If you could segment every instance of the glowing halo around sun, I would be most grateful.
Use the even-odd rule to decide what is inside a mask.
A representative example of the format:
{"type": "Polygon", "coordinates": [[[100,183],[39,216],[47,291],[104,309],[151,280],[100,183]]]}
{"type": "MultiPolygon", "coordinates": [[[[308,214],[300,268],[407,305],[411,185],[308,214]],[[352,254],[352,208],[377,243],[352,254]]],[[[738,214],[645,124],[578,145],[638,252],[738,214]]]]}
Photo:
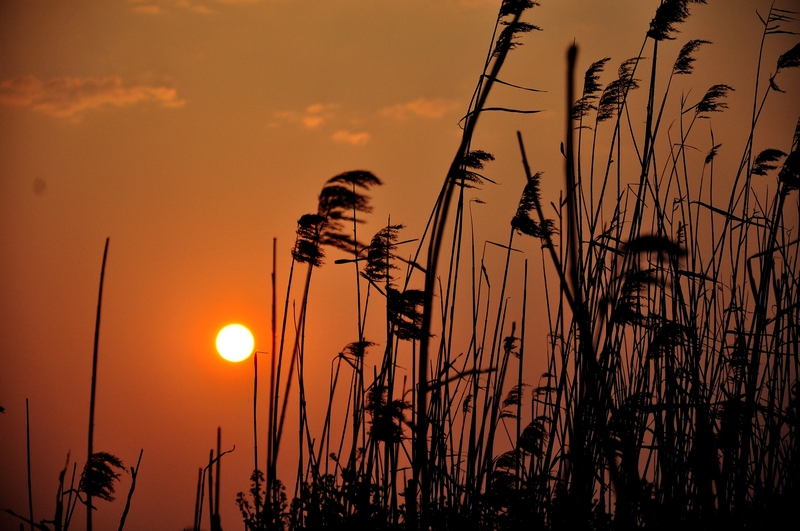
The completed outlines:
{"type": "Polygon", "coordinates": [[[230,324],[221,329],[216,338],[216,348],[221,357],[232,362],[239,362],[248,358],[254,350],[254,339],[252,334],[245,326],[238,324],[230,324]]]}

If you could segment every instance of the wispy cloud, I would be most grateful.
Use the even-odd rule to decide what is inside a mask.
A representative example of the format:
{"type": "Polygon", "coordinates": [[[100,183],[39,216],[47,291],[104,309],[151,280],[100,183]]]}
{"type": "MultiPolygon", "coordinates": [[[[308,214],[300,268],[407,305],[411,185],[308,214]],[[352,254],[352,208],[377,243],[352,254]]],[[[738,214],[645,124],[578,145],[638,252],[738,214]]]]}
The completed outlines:
{"type": "Polygon", "coordinates": [[[169,12],[171,8],[177,8],[202,14],[211,14],[216,12],[211,6],[216,4],[237,5],[254,5],[262,2],[265,0],[126,0],[130,3],[135,4],[132,10],[137,13],[148,15],[159,15],[169,12]]]}
{"type": "Polygon", "coordinates": [[[60,77],[41,80],[33,76],[22,76],[0,81],[0,103],[5,105],[27,107],[37,112],[51,116],[79,121],[86,111],[114,107],[120,108],[142,103],[154,103],[163,107],[175,108],[183,106],[186,102],[178,97],[176,89],[164,86],[151,86],[139,85],[126,87],[119,76],[110,76],[102,78],[80,78],[60,77]]]}
{"type": "Polygon", "coordinates": [[[161,0],[125,0],[127,4],[132,4],[131,10],[135,13],[150,16],[162,15],[168,13],[169,11],[165,5],[174,5],[174,1],[168,3],[161,0]]]}
{"type": "Polygon", "coordinates": [[[157,5],[153,4],[147,4],[143,5],[137,5],[133,7],[133,11],[137,13],[149,15],[157,15],[162,14],[166,12],[163,8],[157,5]]]}
{"type": "Polygon", "coordinates": [[[202,14],[209,14],[214,13],[214,10],[207,6],[207,5],[187,0],[178,0],[177,3],[178,7],[191,11],[202,14]]]}
{"type": "Polygon", "coordinates": [[[441,98],[429,99],[421,97],[409,102],[386,107],[379,111],[379,115],[400,120],[404,120],[414,116],[437,119],[458,108],[458,102],[441,98]]]}
{"type": "Polygon", "coordinates": [[[274,113],[274,119],[268,126],[276,128],[288,125],[292,125],[303,129],[322,132],[330,135],[329,138],[336,142],[357,146],[365,145],[371,140],[371,134],[365,131],[352,132],[347,129],[340,129],[342,124],[356,124],[361,121],[340,116],[340,105],[333,103],[316,103],[308,106],[301,111],[287,110],[279,111],[274,113]],[[327,132],[334,130],[332,134],[327,132]]]}
{"type": "Polygon", "coordinates": [[[338,130],[331,137],[335,142],[346,143],[355,146],[359,146],[364,145],[370,141],[371,135],[367,132],[359,132],[353,133],[346,130],[338,130]]]}
{"type": "Polygon", "coordinates": [[[298,124],[308,129],[318,129],[336,117],[336,112],[339,106],[331,103],[325,104],[317,103],[308,106],[301,112],[289,110],[273,113],[276,120],[269,124],[273,127],[277,127],[284,123],[298,124]]]}
{"type": "Polygon", "coordinates": [[[472,8],[485,6],[490,5],[495,6],[499,3],[495,0],[449,0],[462,6],[472,8]]]}
{"type": "Polygon", "coordinates": [[[265,0],[216,0],[216,2],[226,4],[254,4],[263,2],[265,0]]]}

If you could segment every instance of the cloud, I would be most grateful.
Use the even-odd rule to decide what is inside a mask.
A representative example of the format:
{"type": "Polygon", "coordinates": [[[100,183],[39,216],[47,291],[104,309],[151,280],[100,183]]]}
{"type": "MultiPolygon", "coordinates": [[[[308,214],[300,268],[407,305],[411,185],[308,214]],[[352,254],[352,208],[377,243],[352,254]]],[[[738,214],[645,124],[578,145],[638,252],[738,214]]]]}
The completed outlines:
{"type": "MultiPolygon", "coordinates": [[[[275,112],[274,119],[268,126],[277,128],[287,124],[295,125],[307,130],[322,131],[335,129],[335,126],[328,128],[332,124],[344,122],[352,124],[358,122],[353,120],[342,120],[339,115],[339,105],[334,103],[316,103],[306,107],[303,111],[286,110],[275,112]]],[[[364,131],[354,132],[344,129],[336,129],[330,137],[333,141],[358,146],[366,145],[371,139],[371,135],[364,131]]]]}
{"type": "Polygon", "coordinates": [[[165,13],[165,10],[157,5],[150,4],[146,5],[139,5],[134,7],[133,10],[134,12],[143,14],[152,15],[156,15],[160,14],[165,13]]]}
{"type": "Polygon", "coordinates": [[[202,5],[192,5],[187,8],[191,11],[202,14],[210,14],[214,13],[214,11],[206,6],[202,5]]]}
{"type": "Polygon", "coordinates": [[[451,2],[454,1],[462,6],[470,8],[480,7],[488,5],[496,6],[499,3],[495,0],[451,0],[451,2]]]}
{"type": "Polygon", "coordinates": [[[316,103],[308,106],[303,112],[291,111],[279,111],[274,114],[277,121],[271,123],[271,127],[277,127],[284,123],[290,123],[299,124],[308,129],[318,129],[336,117],[336,111],[339,106],[331,103],[327,104],[316,103]]]}
{"type": "Polygon", "coordinates": [[[141,103],[154,103],[167,108],[183,107],[185,100],[178,99],[177,92],[174,88],[162,86],[147,86],[141,85],[126,87],[119,76],[110,76],[102,78],[81,78],[59,77],[44,81],[32,76],[22,76],[0,81],[0,103],[5,105],[26,107],[46,115],[79,121],[87,110],[113,107],[127,107],[141,103]]]}
{"type": "Polygon", "coordinates": [[[371,136],[368,132],[363,132],[352,133],[346,130],[339,130],[332,135],[331,137],[335,142],[346,143],[356,146],[364,145],[370,141],[371,136]]]}
{"type": "Polygon", "coordinates": [[[127,0],[127,3],[136,4],[132,9],[134,12],[148,15],[158,15],[166,13],[175,7],[189,11],[202,14],[211,14],[217,12],[210,6],[216,4],[222,4],[235,6],[239,5],[244,6],[262,3],[265,0],[202,0],[198,1],[192,0],[127,0]]]}
{"type": "Polygon", "coordinates": [[[319,127],[331,119],[335,117],[335,110],[339,107],[334,104],[314,104],[307,107],[302,118],[302,122],[304,126],[310,129],[314,129],[319,127]]]}
{"type": "Polygon", "coordinates": [[[168,9],[162,6],[163,1],[155,0],[126,0],[126,3],[135,5],[130,9],[135,13],[152,16],[157,15],[161,15],[168,13],[168,9]]]}
{"type": "Polygon", "coordinates": [[[192,2],[185,0],[178,0],[177,4],[178,7],[202,14],[210,14],[215,12],[212,9],[205,5],[192,2]]]}
{"type": "Polygon", "coordinates": [[[412,116],[437,119],[458,108],[458,102],[441,98],[431,99],[421,97],[403,104],[398,104],[381,109],[378,113],[382,116],[393,118],[399,120],[405,120],[412,116]]]}

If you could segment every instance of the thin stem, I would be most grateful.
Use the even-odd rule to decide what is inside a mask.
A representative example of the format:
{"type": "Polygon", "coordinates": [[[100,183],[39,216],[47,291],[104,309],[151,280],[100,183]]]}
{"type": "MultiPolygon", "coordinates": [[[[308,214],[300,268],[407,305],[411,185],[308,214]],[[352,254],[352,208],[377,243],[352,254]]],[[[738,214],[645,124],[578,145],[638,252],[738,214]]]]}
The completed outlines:
{"type": "MultiPolygon", "coordinates": [[[[89,423],[88,434],[88,448],[87,467],[91,466],[93,454],[94,418],[95,413],[97,370],[99,339],[101,312],[102,297],[105,269],[108,251],[109,242],[109,238],[106,238],[102,263],[99,288],[94,339],[90,403],[89,423]]],[[[87,522],[87,531],[92,531],[92,497],[90,492],[86,492],[87,522]]]]}

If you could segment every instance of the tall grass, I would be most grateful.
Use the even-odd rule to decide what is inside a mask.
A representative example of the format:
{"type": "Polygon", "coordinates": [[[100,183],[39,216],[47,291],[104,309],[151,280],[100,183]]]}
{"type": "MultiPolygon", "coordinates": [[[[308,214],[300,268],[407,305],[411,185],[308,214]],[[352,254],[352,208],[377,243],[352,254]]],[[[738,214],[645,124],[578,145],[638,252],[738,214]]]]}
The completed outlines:
{"type": "Polygon", "coordinates": [[[243,493],[239,499],[247,529],[309,529],[366,526],[373,529],[670,528],[676,525],[747,528],[788,515],[797,491],[798,324],[800,316],[797,228],[784,217],[800,186],[800,123],[784,147],[752,152],[766,98],[781,97],[780,72],[800,65],[800,44],[780,56],[763,89],[764,43],[774,34],[787,33],[796,13],[774,7],[759,16],[764,27],[752,111],[737,173],[725,205],[715,200],[715,161],[720,149],[709,126],[710,143],[698,131],[723,109],[732,87],[714,84],[699,98],[682,95],[675,128],[663,130],[674,78],[692,74],[696,57],[709,41],[690,39],[675,58],[664,58],[663,43],[673,38],[695,2],[677,0],[660,3],[638,54],[620,65],[617,78],[604,86],[599,82],[610,59],[597,60],[584,74],[581,95],[575,94],[577,47],[571,48],[567,60],[563,195],[548,215],[539,190],[542,174],[531,171],[521,133],[518,138],[526,184],[506,243],[485,242],[504,250],[506,259],[500,282],[491,280],[477,249],[465,190],[481,186],[486,178],[480,172],[494,157],[471,146],[477,120],[487,110],[486,99],[519,35],[537,28],[521,19],[536,2],[502,1],[492,46],[463,126],[463,136],[415,253],[401,254],[401,225],[390,222],[366,245],[357,240],[359,217],[370,212],[366,189],[381,182],[366,171],[335,176],[322,190],[318,212],[301,217],[291,265],[308,264],[294,328],[287,332],[288,294],[278,352],[278,375],[289,372],[282,396],[273,391],[270,422],[276,422],[264,491],[254,482],[255,513],[243,493]],[[313,268],[322,265],[325,245],[348,251],[355,274],[358,337],[333,360],[327,414],[317,438],[305,412],[303,363],[308,289],[313,268]],[[523,382],[528,281],[526,260],[521,325],[508,321],[506,289],[516,237],[540,240],[549,333],[547,370],[537,382],[523,382]],[[300,388],[298,481],[291,504],[274,473],[291,382],[300,388]],[[382,359],[367,373],[366,354],[379,346],[364,337],[369,306],[381,302],[385,319],[382,359]],[[465,314],[472,325],[467,350],[456,353],[457,322],[465,314]],[[342,398],[347,403],[342,431],[336,432],[333,413],[342,398]],[[645,91],[643,109],[633,105],[632,92],[645,91]],[[295,343],[285,371],[284,341],[295,343]],[[708,155],[700,159],[689,152],[705,144],[708,155]],[[639,177],[629,185],[622,177],[633,168],[639,177]],[[459,276],[465,258],[472,278],[459,276]],[[401,378],[397,367],[411,367],[401,378]]]}
{"type": "MultiPolygon", "coordinates": [[[[755,152],[767,99],[791,97],[780,74],[800,65],[800,43],[776,58],[765,57],[765,44],[779,34],[791,34],[796,13],[773,7],[758,16],[763,26],[752,104],[735,173],[722,203],[716,162],[722,151],[714,136],[713,115],[723,111],[733,87],[717,83],[698,96],[673,94],[675,79],[693,74],[696,59],[710,41],[689,39],[675,57],[666,57],[665,46],[699,1],[662,0],[636,55],[621,63],[612,82],[601,83],[609,58],[596,60],[578,81],[576,45],[567,51],[563,130],[550,133],[562,137],[563,189],[557,201],[542,198],[542,173],[531,168],[522,133],[516,133],[525,185],[504,241],[477,243],[468,191],[491,181],[483,172],[494,156],[472,146],[478,121],[485,112],[536,113],[530,110],[486,106],[503,68],[522,35],[538,28],[525,20],[536,1],[503,0],[479,83],[462,122],[463,134],[421,237],[406,238],[403,225],[391,219],[370,239],[359,228],[371,210],[369,191],[383,183],[369,171],[350,171],[331,178],[321,189],[317,211],[300,216],[279,327],[276,299],[276,264],[273,260],[272,340],[265,468],[259,470],[257,384],[254,380],[254,469],[249,490],[236,498],[247,530],[360,529],[580,529],[765,528],[796,515],[800,469],[797,464],[800,349],[800,237],[794,210],[800,185],[800,120],[783,145],[755,152]],[[347,253],[334,263],[353,269],[356,335],[332,360],[326,414],[320,426],[309,423],[305,358],[309,299],[314,269],[323,266],[329,248],[347,253]],[[524,381],[532,343],[527,324],[528,290],[542,290],[546,313],[545,372],[535,381],[524,381]],[[540,252],[542,283],[528,278],[528,258],[519,283],[511,260],[531,244],[540,252]],[[285,444],[298,448],[295,485],[284,484],[276,474],[285,444]],[[491,277],[486,266],[487,248],[504,253],[502,273],[491,277]],[[291,401],[297,401],[297,434],[284,431],[291,401]],[[510,307],[509,290],[521,283],[521,307],[510,307]],[[674,101],[681,105],[676,116],[667,116],[674,101]],[[367,331],[380,330],[381,337],[367,338],[367,331]]],[[[93,418],[90,412],[89,457],[76,486],[77,463],[66,483],[67,464],[60,475],[55,518],[45,522],[66,531],[79,501],[87,507],[91,529],[92,498],[111,499],[121,463],[114,455],[93,451],[93,418]]],[[[207,479],[210,528],[219,530],[221,435],[218,431],[217,450],[198,474],[194,529],[202,528],[207,479]]],[[[132,483],[119,529],[124,526],[140,463],[130,469],[132,483]]],[[[96,334],[90,411],[93,407],[98,348],[96,334]]],[[[12,514],[35,528],[31,506],[28,518],[12,514]]]]}
{"type": "Polygon", "coordinates": [[[64,480],[71,460],[68,453],[65,466],[58,476],[58,487],[54,514],[50,519],[44,518],[38,522],[34,520],[33,503],[31,492],[31,460],[30,421],[27,398],[26,405],[27,473],[29,509],[27,518],[16,513],[9,508],[4,511],[28,524],[32,530],[37,529],[49,531],[52,524],[54,531],[68,531],[72,522],[72,517],[80,502],[87,510],[86,525],[87,531],[93,529],[93,511],[98,510],[92,500],[114,501],[115,485],[123,471],[131,474],[132,480],[118,529],[122,531],[129,512],[143,453],[141,450],[136,466],[128,470],[117,456],[107,452],[94,450],[94,420],[99,351],[99,340],[103,290],[110,238],[106,238],[104,249],[100,276],[93,348],[88,430],[88,455],[76,485],[77,463],[73,463],[71,477],[68,488],[64,480]]]}

